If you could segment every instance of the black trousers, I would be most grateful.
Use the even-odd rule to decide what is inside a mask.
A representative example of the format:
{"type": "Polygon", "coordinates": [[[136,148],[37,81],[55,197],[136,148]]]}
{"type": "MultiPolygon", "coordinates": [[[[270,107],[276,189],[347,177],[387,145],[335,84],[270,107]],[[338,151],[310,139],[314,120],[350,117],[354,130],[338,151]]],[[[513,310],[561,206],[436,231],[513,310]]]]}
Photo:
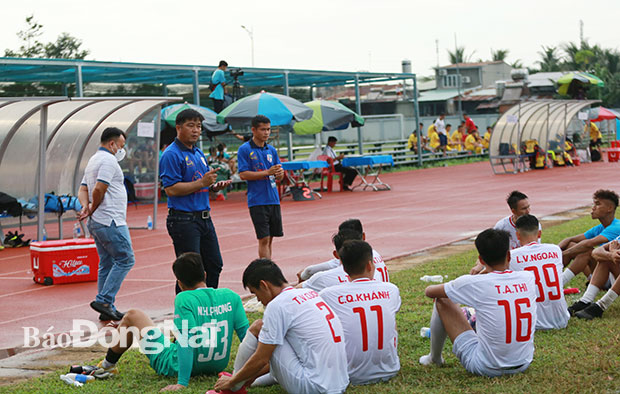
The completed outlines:
{"type": "Polygon", "coordinates": [[[335,170],[344,174],[344,184],[347,186],[351,186],[354,180],[357,175],[357,171],[353,168],[351,167],[347,167],[343,166],[339,163],[334,166],[335,170]]]}
{"type": "Polygon", "coordinates": [[[220,113],[223,110],[224,100],[214,99],[212,99],[214,104],[214,110],[216,113],[220,113]]]}

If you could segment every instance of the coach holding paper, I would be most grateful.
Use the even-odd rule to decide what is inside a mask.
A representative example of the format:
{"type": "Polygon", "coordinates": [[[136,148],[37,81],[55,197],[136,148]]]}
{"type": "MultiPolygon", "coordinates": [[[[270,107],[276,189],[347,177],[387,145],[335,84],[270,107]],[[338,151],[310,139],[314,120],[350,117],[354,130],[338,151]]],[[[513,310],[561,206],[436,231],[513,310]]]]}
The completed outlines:
{"type": "MultiPolygon", "coordinates": [[[[177,116],[176,121],[177,138],[164,152],[160,160],[160,175],[168,200],[169,213],[167,219],[167,230],[173,242],[175,253],[177,257],[186,252],[194,252],[200,254],[206,275],[206,283],[208,287],[217,288],[223,264],[217,237],[210,213],[209,190],[218,191],[229,185],[231,181],[222,181],[215,183],[216,177],[215,169],[210,169],[202,151],[195,146],[201,134],[201,123],[204,118],[200,113],[192,109],[182,110],[177,116]]],[[[181,290],[177,283],[176,288],[177,295],[181,290]]]]}

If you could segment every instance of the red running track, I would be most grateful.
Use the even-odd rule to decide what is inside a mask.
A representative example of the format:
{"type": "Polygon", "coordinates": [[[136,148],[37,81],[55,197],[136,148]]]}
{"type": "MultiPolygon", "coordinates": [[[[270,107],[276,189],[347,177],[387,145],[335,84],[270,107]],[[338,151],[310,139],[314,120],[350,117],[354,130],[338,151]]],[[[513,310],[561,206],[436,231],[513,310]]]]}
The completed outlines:
{"type": "MultiPolygon", "coordinates": [[[[386,174],[381,178],[392,186],[392,190],[379,192],[365,191],[324,193],[323,199],[309,202],[295,202],[287,197],[282,204],[285,237],[274,240],[274,258],[290,281],[296,281],[295,272],[307,265],[331,259],[331,237],[340,222],[348,218],[356,217],[362,220],[368,240],[386,260],[473,236],[482,229],[493,226],[498,219],[509,214],[504,198],[512,189],[519,189],[530,197],[532,213],[540,217],[590,204],[592,192],[599,188],[618,189],[618,171],[620,163],[595,163],[573,168],[557,168],[514,175],[493,176],[487,162],[450,167],[386,174]]],[[[96,293],[96,282],[51,286],[47,287],[33,283],[30,268],[29,249],[7,249],[0,252],[0,332],[0,349],[22,345],[24,326],[35,326],[43,333],[52,325],[52,332],[65,332],[70,329],[74,318],[97,320],[98,314],[88,307],[96,293]]],[[[159,207],[157,231],[132,230],[131,234],[137,263],[127,277],[117,297],[117,307],[121,310],[140,308],[157,317],[173,311],[174,282],[171,264],[175,257],[171,241],[165,229],[166,207],[162,203],[159,207]]],[[[257,256],[257,245],[243,192],[229,193],[229,200],[212,202],[212,214],[219,238],[224,264],[220,285],[245,294],[241,284],[241,274],[248,263],[257,256]]],[[[153,206],[128,206],[128,221],[131,226],[144,226],[153,206]]],[[[73,222],[66,222],[64,234],[71,234],[73,222]]],[[[25,228],[26,238],[33,237],[33,227],[25,228]]],[[[48,225],[49,234],[53,236],[54,225],[48,225]]]]}

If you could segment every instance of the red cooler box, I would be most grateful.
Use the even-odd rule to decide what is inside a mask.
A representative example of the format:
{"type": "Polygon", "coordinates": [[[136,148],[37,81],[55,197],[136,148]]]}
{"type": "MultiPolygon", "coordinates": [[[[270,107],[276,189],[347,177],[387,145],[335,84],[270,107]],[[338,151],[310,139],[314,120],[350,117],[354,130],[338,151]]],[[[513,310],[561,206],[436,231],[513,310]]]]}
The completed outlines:
{"type": "Polygon", "coordinates": [[[91,281],[96,281],[98,276],[98,267],[99,259],[94,241],[93,239],[85,238],[35,242],[30,243],[31,267],[34,275],[33,280],[37,283],[47,285],[91,281]]]}

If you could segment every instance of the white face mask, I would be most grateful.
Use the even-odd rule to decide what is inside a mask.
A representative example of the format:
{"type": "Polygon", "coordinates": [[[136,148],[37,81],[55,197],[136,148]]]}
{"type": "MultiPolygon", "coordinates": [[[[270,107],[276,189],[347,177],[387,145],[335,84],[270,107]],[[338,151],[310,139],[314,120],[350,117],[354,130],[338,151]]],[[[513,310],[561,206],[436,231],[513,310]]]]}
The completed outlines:
{"type": "Polygon", "coordinates": [[[118,162],[122,161],[125,157],[126,156],[126,152],[123,147],[114,154],[115,157],[118,162]]]}

